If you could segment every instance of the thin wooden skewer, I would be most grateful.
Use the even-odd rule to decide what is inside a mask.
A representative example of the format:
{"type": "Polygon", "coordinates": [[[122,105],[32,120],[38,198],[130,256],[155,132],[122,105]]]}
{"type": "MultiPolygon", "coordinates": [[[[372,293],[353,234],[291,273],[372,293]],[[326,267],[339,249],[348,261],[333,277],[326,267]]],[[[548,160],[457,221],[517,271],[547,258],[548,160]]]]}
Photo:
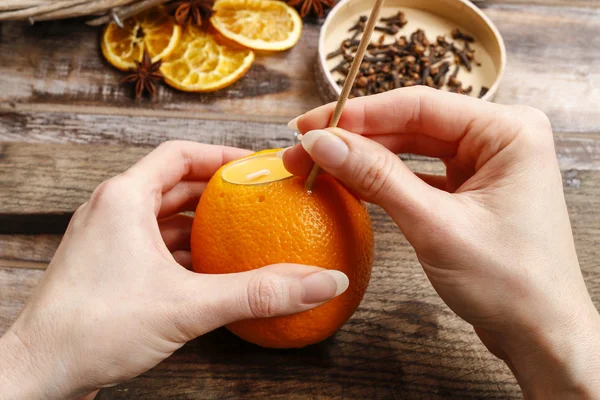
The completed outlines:
{"type": "MultiPolygon", "coordinates": [[[[371,38],[385,0],[377,0],[368,20],[361,40],[354,59],[338,100],[336,107],[329,125],[330,128],[334,128],[338,125],[340,118],[357,76],[368,46],[371,42],[371,38]]],[[[306,190],[311,191],[321,168],[315,163],[306,181],[305,186],[306,190]]]]}

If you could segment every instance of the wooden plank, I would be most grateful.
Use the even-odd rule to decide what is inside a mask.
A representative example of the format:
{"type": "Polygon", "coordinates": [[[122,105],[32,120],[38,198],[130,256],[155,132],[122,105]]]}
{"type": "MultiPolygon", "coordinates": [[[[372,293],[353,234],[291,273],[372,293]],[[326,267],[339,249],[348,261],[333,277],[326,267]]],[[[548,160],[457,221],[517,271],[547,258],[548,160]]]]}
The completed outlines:
{"type": "MultiPolygon", "coordinates": [[[[212,144],[226,145],[257,150],[268,148],[285,147],[295,143],[293,135],[283,123],[261,123],[255,122],[194,119],[174,117],[167,118],[152,116],[125,116],[86,114],[75,114],[56,112],[27,112],[7,111],[0,113],[0,142],[20,142],[31,143],[117,145],[155,146],[167,140],[189,140],[212,144]]],[[[600,130],[591,133],[571,132],[556,132],[556,147],[562,169],[596,169],[600,167],[600,130]]]]}
{"type": "MultiPolygon", "coordinates": [[[[195,119],[171,115],[167,118],[158,116],[133,116],[86,114],[76,114],[57,112],[0,111],[0,142],[15,142],[65,144],[70,143],[104,145],[120,145],[155,146],[167,140],[190,140],[204,143],[227,145],[256,150],[288,145],[294,142],[293,133],[289,131],[283,122],[268,123],[228,120],[195,119]]],[[[561,132],[555,128],[555,133],[558,153],[565,152],[564,164],[596,162],[597,158],[600,129],[593,132],[561,132]]]]}
{"type": "Polygon", "coordinates": [[[497,98],[497,102],[509,104],[519,103],[526,104],[539,108],[549,116],[555,130],[562,132],[588,132],[597,131],[600,124],[600,115],[597,111],[597,104],[600,104],[600,71],[595,70],[594,65],[600,65],[600,52],[593,50],[600,48],[600,9],[550,7],[521,7],[493,5],[485,9],[486,14],[494,21],[504,38],[508,52],[508,62],[504,81],[500,88],[497,98]]]}
{"type": "Polygon", "coordinates": [[[0,234],[0,267],[44,269],[50,261],[62,239],[62,235],[16,235],[0,234]]]}
{"type": "Polygon", "coordinates": [[[0,336],[2,336],[19,314],[27,299],[33,291],[43,274],[43,271],[30,269],[22,269],[0,268],[0,336]]]}
{"type": "MultiPolygon", "coordinates": [[[[14,142],[0,142],[0,223],[0,233],[63,233],[73,211],[88,199],[91,193],[99,183],[125,170],[150,151],[152,147],[140,147],[124,145],[97,146],[93,145],[28,143],[14,142]]],[[[596,170],[600,170],[600,138],[585,136],[577,139],[568,137],[557,140],[562,169],[568,170],[580,168],[596,170]]],[[[266,147],[284,147],[292,144],[293,136],[289,133],[285,136],[279,136],[281,128],[277,127],[269,134],[263,135],[261,140],[253,140],[246,135],[238,136],[234,134],[228,137],[215,136],[211,130],[206,136],[199,130],[194,132],[195,137],[205,137],[203,141],[230,144],[257,149],[262,144],[266,147]]],[[[433,160],[421,161],[413,160],[417,168],[438,168],[433,160]]],[[[171,132],[182,132],[176,129],[167,129],[171,132]]],[[[188,136],[184,130],[182,136],[188,136]]],[[[147,126],[155,126],[151,122],[147,126]]]]}
{"type": "Polygon", "coordinates": [[[98,184],[109,177],[117,175],[152,149],[127,146],[86,147],[63,145],[58,147],[50,145],[24,145],[16,144],[0,144],[0,173],[2,177],[0,201],[3,205],[0,210],[1,234],[14,227],[16,233],[63,232],[72,212],[88,198],[90,194],[98,184]],[[46,213],[48,218],[39,218],[46,213]]]}
{"type": "Polygon", "coordinates": [[[55,143],[75,143],[101,145],[130,145],[154,147],[167,140],[189,140],[212,144],[219,144],[252,149],[262,149],[292,144],[293,133],[284,125],[289,121],[273,123],[265,123],[246,121],[184,118],[170,113],[169,117],[157,116],[130,116],[116,115],[78,114],[58,112],[36,112],[0,111],[0,142],[55,143]]]}
{"type": "MultiPolygon", "coordinates": [[[[76,21],[38,23],[32,27],[25,24],[9,23],[1,25],[0,54],[0,75],[12,77],[4,82],[0,96],[0,110],[26,112],[55,111],[117,115],[175,116],[196,119],[283,122],[321,103],[314,89],[313,71],[319,27],[307,22],[301,42],[291,51],[268,57],[260,57],[247,76],[231,88],[212,94],[188,94],[161,87],[157,101],[132,101],[126,91],[117,84],[120,74],[104,62],[98,50],[97,31],[76,21]]],[[[484,9],[504,35],[508,50],[508,69],[496,101],[503,103],[526,103],[540,108],[549,114],[556,130],[563,132],[598,132],[600,118],[595,105],[600,103],[600,71],[592,66],[600,64],[600,53],[593,50],[600,47],[600,12],[597,8],[518,6],[493,3],[484,9]]]]}
{"type": "Polygon", "coordinates": [[[18,269],[16,268],[25,269],[30,269],[44,270],[48,267],[48,263],[42,262],[38,262],[26,261],[10,259],[0,259],[0,268],[9,268],[18,269]]]}

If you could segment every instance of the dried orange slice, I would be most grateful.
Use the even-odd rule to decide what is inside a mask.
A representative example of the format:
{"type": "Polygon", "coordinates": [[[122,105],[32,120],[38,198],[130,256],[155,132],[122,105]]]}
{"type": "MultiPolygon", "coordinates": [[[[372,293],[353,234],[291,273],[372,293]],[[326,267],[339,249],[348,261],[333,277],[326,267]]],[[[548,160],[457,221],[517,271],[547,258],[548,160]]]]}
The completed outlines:
{"type": "Polygon", "coordinates": [[[242,48],[236,48],[218,43],[213,35],[189,23],[183,30],[181,40],[175,49],[168,57],[164,58],[160,69],[167,84],[179,90],[191,92],[210,92],[218,90],[232,84],[244,76],[253,63],[255,57],[253,50],[242,48]]]}
{"type": "Polygon", "coordinates": [[[300,38],[302,30],[302,21],[297,11],[282,1],[274,0],[218,0],[213,7],[214,13],[210,20],[213,26],[225,37],[251,49],[265,51],[281,51],[286,50],[294,46],[300,38]]]}
{"type": "Polygon", "coordinates": [[[135,61],[141,62],[145,50],[147,50],[153,63],[168,56],[175,48],[180,39],[181,33],[181,28],[167,12],[164,7],[159,6],[142,12],[123,21],[123,29],[114,23],[108,24],[103,33],[101,43],[102,52],[107,61],[120,70],[128,70],[136,67],[135,61]]]}

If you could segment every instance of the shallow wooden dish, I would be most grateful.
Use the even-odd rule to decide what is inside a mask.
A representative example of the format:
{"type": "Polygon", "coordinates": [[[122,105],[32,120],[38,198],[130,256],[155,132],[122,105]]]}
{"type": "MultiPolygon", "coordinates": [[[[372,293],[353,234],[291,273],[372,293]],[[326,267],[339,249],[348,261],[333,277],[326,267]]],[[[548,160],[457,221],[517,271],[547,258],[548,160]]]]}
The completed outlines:
{"type": "MultiPolygon", "coordinates": [[[[428,39],[433,42],[439,34],[450,38],[451,29],[457,28],[474,36],[477,42],[471,46],[476,50],[475,55],[481,66],[473,66],[473,71],[469,72],[461,68],[458,79],[462,81],[465,87],[473,86],[472,96],[477,96],[482,86],[490,88],[483,100],[493,100],[505,70],[506,52],[502,37],[492,22],[475,6],[466,0],[386,0],[380,17],[389,17],[400,11],[405,12],[408,23],[396,36],[409,35],[419,28],[424,30],[428,39]]],[[[335,81],[343,76],[329,72],[339,61],[338,59],[326,60],[328,54],[338,49],[342,41],[350,36],[348,29],[353,26],[361,15],[369,15],[376,0],[341,0],[329,14],[321,29],[318,48],[318,61],[316,67],[317,86],[322,99],[328,102],[337,100],[341,89],[335,81]]],[[[372,40],[375,40],[382,34],[375,32],[372,40]]]]}

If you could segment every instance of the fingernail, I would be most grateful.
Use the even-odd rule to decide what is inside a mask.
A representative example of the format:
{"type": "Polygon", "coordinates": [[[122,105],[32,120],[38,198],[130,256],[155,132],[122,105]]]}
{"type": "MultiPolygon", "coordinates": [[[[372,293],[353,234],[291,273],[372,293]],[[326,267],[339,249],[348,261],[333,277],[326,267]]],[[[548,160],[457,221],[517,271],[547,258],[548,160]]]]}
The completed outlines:
{"type": "Polygon", "coordinates": [[[304,304],[315,304],[330,300],[340,295],[346,291],[349,286],[349,278],[343,273],[336,270],[326,270],[311,274],[302,279],[301,281],[304,291],[302,300],[304,304]]]}
{"type": "Polygon", "coordinates": [[[288,128],[295,131],[298,131],[298,120],[303,116],[301,115],[292,120],[287,124],[288,128]]]}
{"type": "Polygon", "coordinates": [[[304,148],[312,157],[317,163],[323,167],[329,167],[336,168],[341,166],[347,158],[349,152],[349,148],[343,140],[326,130],[314,130],[305,134],[301,142],[304,148]],[[318,146],[314,146],[318,143],[318,146]]]}
{"type": "Polygon", "coordinates": [[[286,147],[288,148],[284,148],[277,152],[276,155],[279,159],[283,159],[283,154],[292,147],[286,147]]]}

